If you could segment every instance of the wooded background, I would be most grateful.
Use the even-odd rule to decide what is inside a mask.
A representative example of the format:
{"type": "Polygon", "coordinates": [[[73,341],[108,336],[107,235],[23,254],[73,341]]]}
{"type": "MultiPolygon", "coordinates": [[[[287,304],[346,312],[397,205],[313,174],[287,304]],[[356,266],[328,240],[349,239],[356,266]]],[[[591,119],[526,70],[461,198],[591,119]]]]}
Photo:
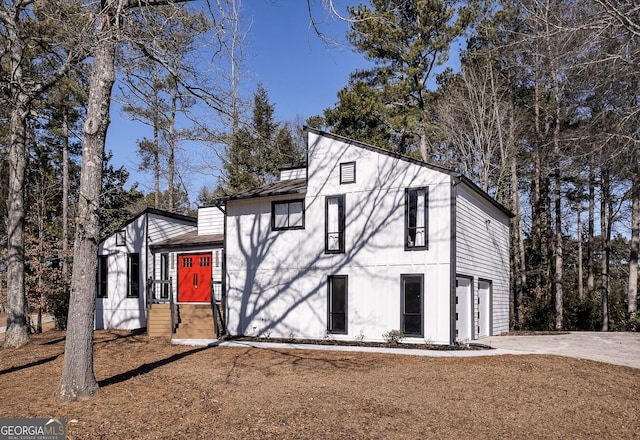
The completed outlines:
{"type": "MultiPolygon", "coordinates": [[[[153,138],[138,140],[139,169],[153,175],[154,191],[146,195],[128,181],[129,171],[112,167],[102,139],[95,148],[102,168],[86,185],[100,186],[99,203],[86,197],[98,216],[100,238],[114,231],[120,224],[148,206],[190,214],[194,205],[274,180],[280,165],[304,161],[305,140],[300,128],[305,124],[356,139],[462,172],[515,213],[511,224],[512,328],[520,330],[639,330],[637,308],[640,190],[639,176],[640,4],[637,0],[540,1],[372,0],[348,9],[348,42],[371,62],[371,68],[352,72],[334,107],[304,121],[277,121],[266,89],[260,86],[243,100],[243,49],[248,28],[240,0],[198,3],[107,1],[98,3],[55,0],[46,2],[15,0],[0,5],[1,56],[0,161],[0,213],[5,220],[0,226],[0,302],[9,308],[10,325],[24,326],[20,312],[49,310],[65,327],[73,266],[74,237],[86,228],[81,202],[81,165],[87,164],[87,136],[105,132],[109,119],[92,112],[90,96],[101,82],[95,71],[96,55],[106,42],[113,45],[114,79],[103,95],[118,100],[127,116],[153,128],[153,138]],[[217,188],[198,188],[196,201],[180,177],[194,171],[176,160],[176,150],[195,141],[211,147],[210,171],[219,176],[217,188]],[[203,59],[208,59],[211,74],[203,75],[203,59]],[[460,67],[449,61],[459,53],[460,67]]],[[[320,38],[325,38],[313,15],[309,16],[320,38]]],[[[323,4],[330,13],[334,3],[324,0],[323,4]]]]}

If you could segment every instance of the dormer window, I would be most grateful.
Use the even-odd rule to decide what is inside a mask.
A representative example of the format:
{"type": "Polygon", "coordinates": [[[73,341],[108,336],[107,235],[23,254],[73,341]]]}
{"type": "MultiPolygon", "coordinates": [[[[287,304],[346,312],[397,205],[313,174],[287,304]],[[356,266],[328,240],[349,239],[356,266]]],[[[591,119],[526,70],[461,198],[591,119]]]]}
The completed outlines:
{"type": "Polygon", "coordinates": [[[355,162],[340,163],[340,183],[343,184],[355,183],[356,177],[355,162]]]}

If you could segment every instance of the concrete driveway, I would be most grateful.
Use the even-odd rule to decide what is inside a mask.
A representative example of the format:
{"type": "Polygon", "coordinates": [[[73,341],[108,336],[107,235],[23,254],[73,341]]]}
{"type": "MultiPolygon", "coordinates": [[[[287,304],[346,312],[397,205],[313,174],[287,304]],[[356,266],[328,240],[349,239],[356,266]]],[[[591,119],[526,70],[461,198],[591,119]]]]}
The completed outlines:
{"type": "Polygon", "coordinates": [[[609,333],[595,332],[572,332],[565,334],[514,336],[494,336],[477,341],[495,348],[531,354],[544,354],[557,355],[592,360],[636,368],[640,368],[640,333],[629,333],[613,332],[609,333]]]}

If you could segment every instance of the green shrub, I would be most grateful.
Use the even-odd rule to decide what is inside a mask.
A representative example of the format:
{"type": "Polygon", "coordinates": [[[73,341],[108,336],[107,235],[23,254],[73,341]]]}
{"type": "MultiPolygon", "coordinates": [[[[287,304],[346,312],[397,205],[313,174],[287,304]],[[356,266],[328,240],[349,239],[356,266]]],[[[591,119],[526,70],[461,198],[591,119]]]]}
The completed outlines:
{"type": "Polygon", "coordinates": [[[386,343],[391,344],[398,344],[404,337],[404,333],[400,330],[390,330],[390,331],[383,333],[382,337],[385,339],[386,343]]]}

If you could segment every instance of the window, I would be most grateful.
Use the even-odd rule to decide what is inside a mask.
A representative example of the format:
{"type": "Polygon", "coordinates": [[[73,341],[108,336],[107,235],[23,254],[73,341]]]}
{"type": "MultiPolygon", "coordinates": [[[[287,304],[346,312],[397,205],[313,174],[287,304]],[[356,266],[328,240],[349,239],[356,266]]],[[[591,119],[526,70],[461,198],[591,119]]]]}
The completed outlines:
{"type": "Polygon", "coordinates": [[[356,179],[355,170],[355,162],[349,162],[345,163],[340,163],[340,183],[343,184],[355,183],[356,179]]]}
{"type": "Polygon", "coordinates": [[[108,298],[108,255],[99,255],[98,257],[97,292],[97,298],[108,298]]]}
{"type": "Polygon", "coordinates": [[[327,329],[329,333],[347,334],[347,293],[348,277],[343,275],[328,276],[328,324],[327,329]]]}
{"type": "Polygon", "coordinates": [[[401,275],[401,330],[405,336],[410,336],[423,337],[423,324],[422,315],[423,303],[422,299],[423,295],[423,274],[417,275],[401,275]]]}
{"type": "Polygon", "coordinates": [[[427,188],[420,188],[418,189],[407,189],[405,193],[405,249],[427,249],[428,243],[428,208],[428,195],[427,188]]]}
{"type": "Polygon", "coordinates": [[[126,244],[126,230],[116,231],[116,246],[125,246],[126,244]]]}
{"type": "Polygon", "coordinates": [[[294,201],[272,202],[272,230],[304,229],[304,200],[296,200],[294,201]]]}
{"type": "Polygon", "coordinates": [[[140,273],[140,257],[138,253],[131,253],[127,255],[127,278],[128,282],[127,297],[139,297],[140,273]]]}
{"type": "Polygon", "coordinates": [[[168,285],[169,277],[169,253],[162,253],[160,256],[160,279],[167,282],[162,284],[160,296],[163,299],[169,299],[169,283],[168,285]]]}
{"type": "Polygon", "coordinates": [[[325,253],[343,253],[345,250],[345,217],[344,213],[345,195],[340,195],[338,196],[334,196],[326,197],[325,228],[325,253]]]}

